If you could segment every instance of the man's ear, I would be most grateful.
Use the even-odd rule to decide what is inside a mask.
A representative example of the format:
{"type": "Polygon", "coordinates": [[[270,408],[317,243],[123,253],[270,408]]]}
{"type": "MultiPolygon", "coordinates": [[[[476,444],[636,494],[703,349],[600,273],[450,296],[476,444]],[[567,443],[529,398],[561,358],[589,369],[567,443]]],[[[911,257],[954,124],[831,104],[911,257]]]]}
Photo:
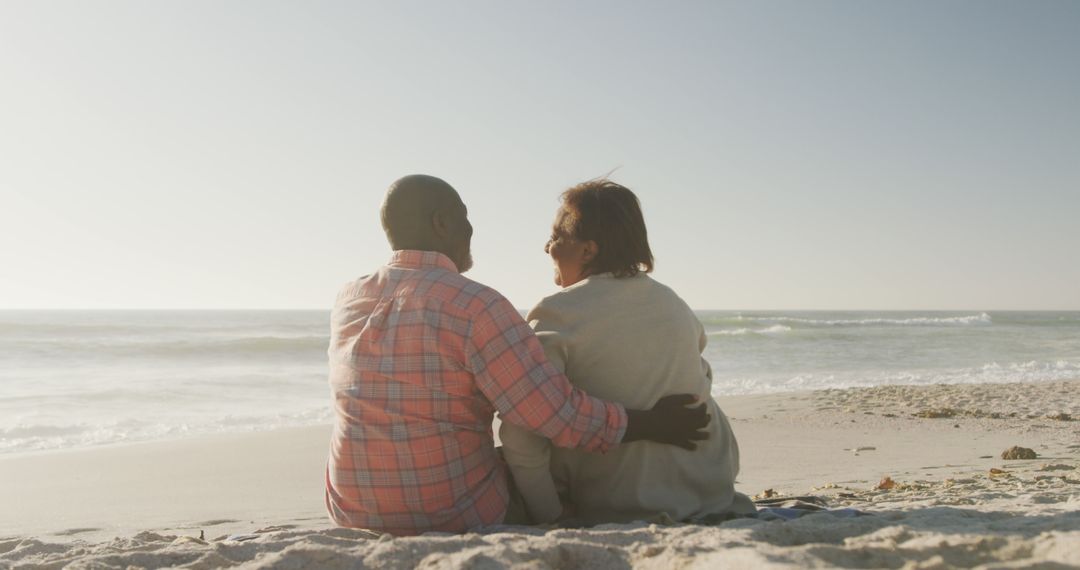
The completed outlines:
{"type": "Polygon", "coordinates": [[[599,252],[599,245],[593,240],[586,240],[583,244],[584,247],[582,253],[584,263],[590,263],[596,258],[599,252]]]}
{"type": "Polygon", "coordinates": [[[449,233],[449,227],[447,223],[447,215],[440,209],[436,209],[432,214],[431,218],[432,228],[434,235],[440,238],[445,238],[449,233]]]}

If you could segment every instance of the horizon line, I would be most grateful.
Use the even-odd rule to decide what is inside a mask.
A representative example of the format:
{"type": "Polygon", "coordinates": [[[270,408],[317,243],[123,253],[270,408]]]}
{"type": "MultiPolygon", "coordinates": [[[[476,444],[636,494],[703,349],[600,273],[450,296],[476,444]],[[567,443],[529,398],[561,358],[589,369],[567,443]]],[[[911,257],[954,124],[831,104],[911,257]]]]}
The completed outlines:
{"type": "MultiPolygon", "coordinates": [[[[695,311],[738,312],[736,311],[754,312],[802,311],[807,312],[983,312],[1080,312],[1080,308],[1067,309],[1063,308],[1048,309],[1014,308],[926,308],[880,309],[861,308],[857,309],[821,308],[690,308],[695,311]]],[[[302,307],[288,308],[244,307],[174,307],[170,308],[152,307],[109,307],[89,308],[85,307],[17,308],[0,307],[0,312],[35,311],[43,312],[48,311],[113,311],[176,312],[217,311],[221,312],[232,311],[287,312],[285,311],[299,312],[330,311],[333,307],[306,308],[302,307]]],[[[515,307],[518,311],[527,311],[528,309],[515,307]]]]}

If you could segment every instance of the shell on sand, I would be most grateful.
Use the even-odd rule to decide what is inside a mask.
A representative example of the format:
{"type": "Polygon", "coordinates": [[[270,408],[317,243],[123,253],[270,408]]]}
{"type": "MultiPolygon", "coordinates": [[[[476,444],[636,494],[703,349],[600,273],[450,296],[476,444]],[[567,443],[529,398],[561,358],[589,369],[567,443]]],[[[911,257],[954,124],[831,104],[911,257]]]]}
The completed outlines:
{"type": "Polygon", "coordinates": [[[1001,458],[1005,460],[1025,460],[1036,459],[1038,456],[1034,450],[1027,448],[1016,446],[1014,446],[1002,452],[1001,458]]]}

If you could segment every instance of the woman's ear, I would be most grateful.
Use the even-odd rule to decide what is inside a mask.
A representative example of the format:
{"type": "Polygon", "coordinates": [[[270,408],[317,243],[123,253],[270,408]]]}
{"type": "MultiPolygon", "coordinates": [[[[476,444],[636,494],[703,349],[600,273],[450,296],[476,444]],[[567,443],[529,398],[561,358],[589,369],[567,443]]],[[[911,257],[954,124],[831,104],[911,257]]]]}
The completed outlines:
{"type": "Polygon", "coordinates": [[[587,240],[583,242],[582,260],[586,264],[590,263],[597,257],[599,250],[599,245],[593,240],[587,240]]]}

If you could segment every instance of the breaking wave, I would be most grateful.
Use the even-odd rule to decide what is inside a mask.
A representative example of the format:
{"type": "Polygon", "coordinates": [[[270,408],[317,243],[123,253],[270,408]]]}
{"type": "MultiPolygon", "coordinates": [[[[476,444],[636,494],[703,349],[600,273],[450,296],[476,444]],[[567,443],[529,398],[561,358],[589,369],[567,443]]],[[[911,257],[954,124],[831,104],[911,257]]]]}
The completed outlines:
{"type": "Polygon", "coordinates": [[[736,317],[737,319],[764,322],[791,323],[814,326],[954,326],[993,325],[992,317],[986,311],[977,315],[949,317],[878,318],[850,319],[815,319],[783,316],[773,317],[736,317]]]}
{"type": "Polygon", "coordinates": [[[133,419],[103,422],[86,422],[70,424],[17,424],[6,428],[0,427],[0,454],[44,451],[70,448],[171,439],[209,434],[265,431],[283,428],[326,424],[332,419],[329,405],[291,413],[283,413],[263,415],[226,415],[204,420],[145,421],[133,419]]]}
{"type": "Polygon", "coordinates": [[[795,374],[785,377],[742,377],[716,378],[713,385],[713,394],[719,396],[868,387],[890,385],[979,384],[1055,382],[1080,379],[1080,362],[1059,360],[1055,361],[1035,361],[1004,363],[992,362],[980,366],[948,369],[926,370],[877,371],[872,373],[844,371],[829,373],[807,373],[795,374]]]}
{"type": "Polygon", "coordinates": [[[778,324],[762,329],[757,329],[743,328],[726,330],[712,331],[708,333],[711,336],[733,336],[756,335],[775,335],[789,332],[793,329],[788,326],[778,324]]]}

